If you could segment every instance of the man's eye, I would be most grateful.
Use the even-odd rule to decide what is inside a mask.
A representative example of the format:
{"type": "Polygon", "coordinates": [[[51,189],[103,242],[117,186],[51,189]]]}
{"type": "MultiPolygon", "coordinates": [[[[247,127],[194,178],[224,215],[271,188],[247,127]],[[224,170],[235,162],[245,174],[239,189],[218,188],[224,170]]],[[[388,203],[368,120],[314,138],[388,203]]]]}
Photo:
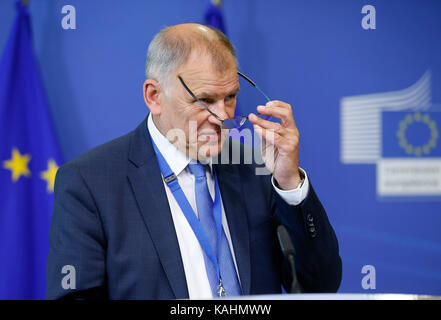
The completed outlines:
{"type": "Polygon", "coordinates": [[[226,97],[226,100],[229,101],[234,100],[236,97],[236,95],[230,95],[226,97]]]}
{"type": "Polygon", "coordinates": [[[198,99],[201,101],[206,104],[211,104],[212,103],[212,99],[206,98],[201,98],[203,99],[198,99]]]}

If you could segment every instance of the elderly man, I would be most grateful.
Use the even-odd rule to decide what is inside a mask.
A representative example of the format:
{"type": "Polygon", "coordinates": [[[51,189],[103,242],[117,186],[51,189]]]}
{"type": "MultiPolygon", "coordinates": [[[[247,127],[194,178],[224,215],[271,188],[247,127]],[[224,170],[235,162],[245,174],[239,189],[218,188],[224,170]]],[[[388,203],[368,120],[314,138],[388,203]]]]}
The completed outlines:
{"type": "Polygon", "coordinates": [[[47,299],[67,297],[76,298],[147,299],[200,298],[276,293],[282,291],[284,258],[279,245],[276,230],[281,223],[286,227],[296,250],[296,267],[298,281],[303,292],[332,292],[338,289],[341,278],[341,263],[335,234],[305,172],[298,166],[299,135],[290,105],[280,101],[270,101],[248,117],[234,117],[239,84],[235,51],[228,39],[220,31],[198,24],[184,24],[166,28],[156,35],[148,48],[143,95],[151,114],[132,132],[96,148],[61,167],[58,172],[55,184],[55,199],[50,236],[50,249],[47,268],[47,299]],[[227,129],[239,127],[248,119],[262,140],[263,159],[271,175],[257,174],[257,163],[236,163],[231,161],[237,151],[242,155],[251,149],[226,139],[227,129]],[[280,124],[269,120],[269,116],[280,119],[280,124]]]}

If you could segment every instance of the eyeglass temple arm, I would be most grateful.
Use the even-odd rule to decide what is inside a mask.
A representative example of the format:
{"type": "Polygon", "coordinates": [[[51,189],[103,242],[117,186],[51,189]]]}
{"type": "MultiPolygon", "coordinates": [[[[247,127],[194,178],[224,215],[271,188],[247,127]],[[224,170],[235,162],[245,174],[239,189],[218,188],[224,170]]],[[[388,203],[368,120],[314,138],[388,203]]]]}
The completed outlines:
{"type": "Polygon", "coordinates": [[[250,79],[250,78],[239,71],[237,71],[238,75],[239,75],[245,79],[246,80],[260,92],[267,100],[267,101],[271,101],[271,99],[259,88],[255,82],[250,79]]]}
{"type": "Polygon", "coordinates": [[[222,122],[225,121],[216,115],[216,114],[209,110],[209,108],[200,100],[199,100],[187,86],[181,77],[178,75],[179,80],[186,90],[192,97],[194,99],[200,104],[212,115],[218,120],[222,122]]]}
{"type": "MultiPolygon", "coordinates": [[[[253,86],[266,98],[268,102],[272,100],[258,87],[256,83],[247,76],[242,73],[239,71],[237,71],[238,75],[239,75],[249,82],[252,86],[253,86]]],[[[248,119],[248,116],[245,118],[248,119]]],[[[258,115],[261,113],[257,113],[258,115]]]]}

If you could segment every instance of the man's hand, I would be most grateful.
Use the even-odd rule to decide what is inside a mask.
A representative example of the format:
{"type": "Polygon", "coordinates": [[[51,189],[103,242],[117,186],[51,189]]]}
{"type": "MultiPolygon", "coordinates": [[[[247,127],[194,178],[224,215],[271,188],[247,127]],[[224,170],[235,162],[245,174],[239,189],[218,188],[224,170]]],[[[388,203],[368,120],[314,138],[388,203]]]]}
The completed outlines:
{"type": "Polygon", "coordinates": [[[293,117],[291,105],[281,101],[270,101],[264,106],[258,106],[257,111],[263,115],[270,115],[281,120],[281,124],[261,119],[251,112],[248,119],[253,123],[254,129],[258,134],[263,142],[261,147],[263,159],[266,166],[272,173],[278,185],[281,189],[288,190],[297,188],[301,181],[301,177],[299,169],[299,161],[298,157],[299,149],[299,132],[297,128],[293,117]]]}

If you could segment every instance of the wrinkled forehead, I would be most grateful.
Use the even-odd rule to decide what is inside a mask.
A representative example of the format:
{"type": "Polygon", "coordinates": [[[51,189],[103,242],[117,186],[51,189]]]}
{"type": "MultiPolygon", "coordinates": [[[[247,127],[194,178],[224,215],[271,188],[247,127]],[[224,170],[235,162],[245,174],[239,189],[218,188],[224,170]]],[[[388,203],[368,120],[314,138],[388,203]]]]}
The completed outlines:
{"type": "Polygon", "coordinates": [[[202,47],[198,46],[193,49],[184,63],[177,68],[177,74],[181,74],[204,71],[207,71],[211,73],[229,73],[227,72],[236,73],[237,71],[236,59],[233,56],[229,51],[222,47],[214,48],[207,48],[203,46],[202,47]]]}
{"type": "Polygon", "coordinates": [[[213,97],[218,96],[228,95],[239,91],[239,82],[237,73],[234,68],[229,69],[222,72],[217,72],[216,70],[202,69],[194,68],[196,69],[191,69],[184,73],[181,73],[180,76],[191,91],[198,96],[200,95],[213,97]]]}
{"type": "Polygon", "coordinates": [[[238,81],[237,68],[234,57],[226,55],[225,57],[228,61],[223,61],[220,67],[217,60],[209,54],[204,54],[194,51],[186,62],[176,70],[176,76],[181,76],[185,82],[190,88],[192,90],[198,90],[198,88],[202,86],[208,88],[218,89],[225,88],[226,91],[230,91],[239,85],[238,81]]]}

